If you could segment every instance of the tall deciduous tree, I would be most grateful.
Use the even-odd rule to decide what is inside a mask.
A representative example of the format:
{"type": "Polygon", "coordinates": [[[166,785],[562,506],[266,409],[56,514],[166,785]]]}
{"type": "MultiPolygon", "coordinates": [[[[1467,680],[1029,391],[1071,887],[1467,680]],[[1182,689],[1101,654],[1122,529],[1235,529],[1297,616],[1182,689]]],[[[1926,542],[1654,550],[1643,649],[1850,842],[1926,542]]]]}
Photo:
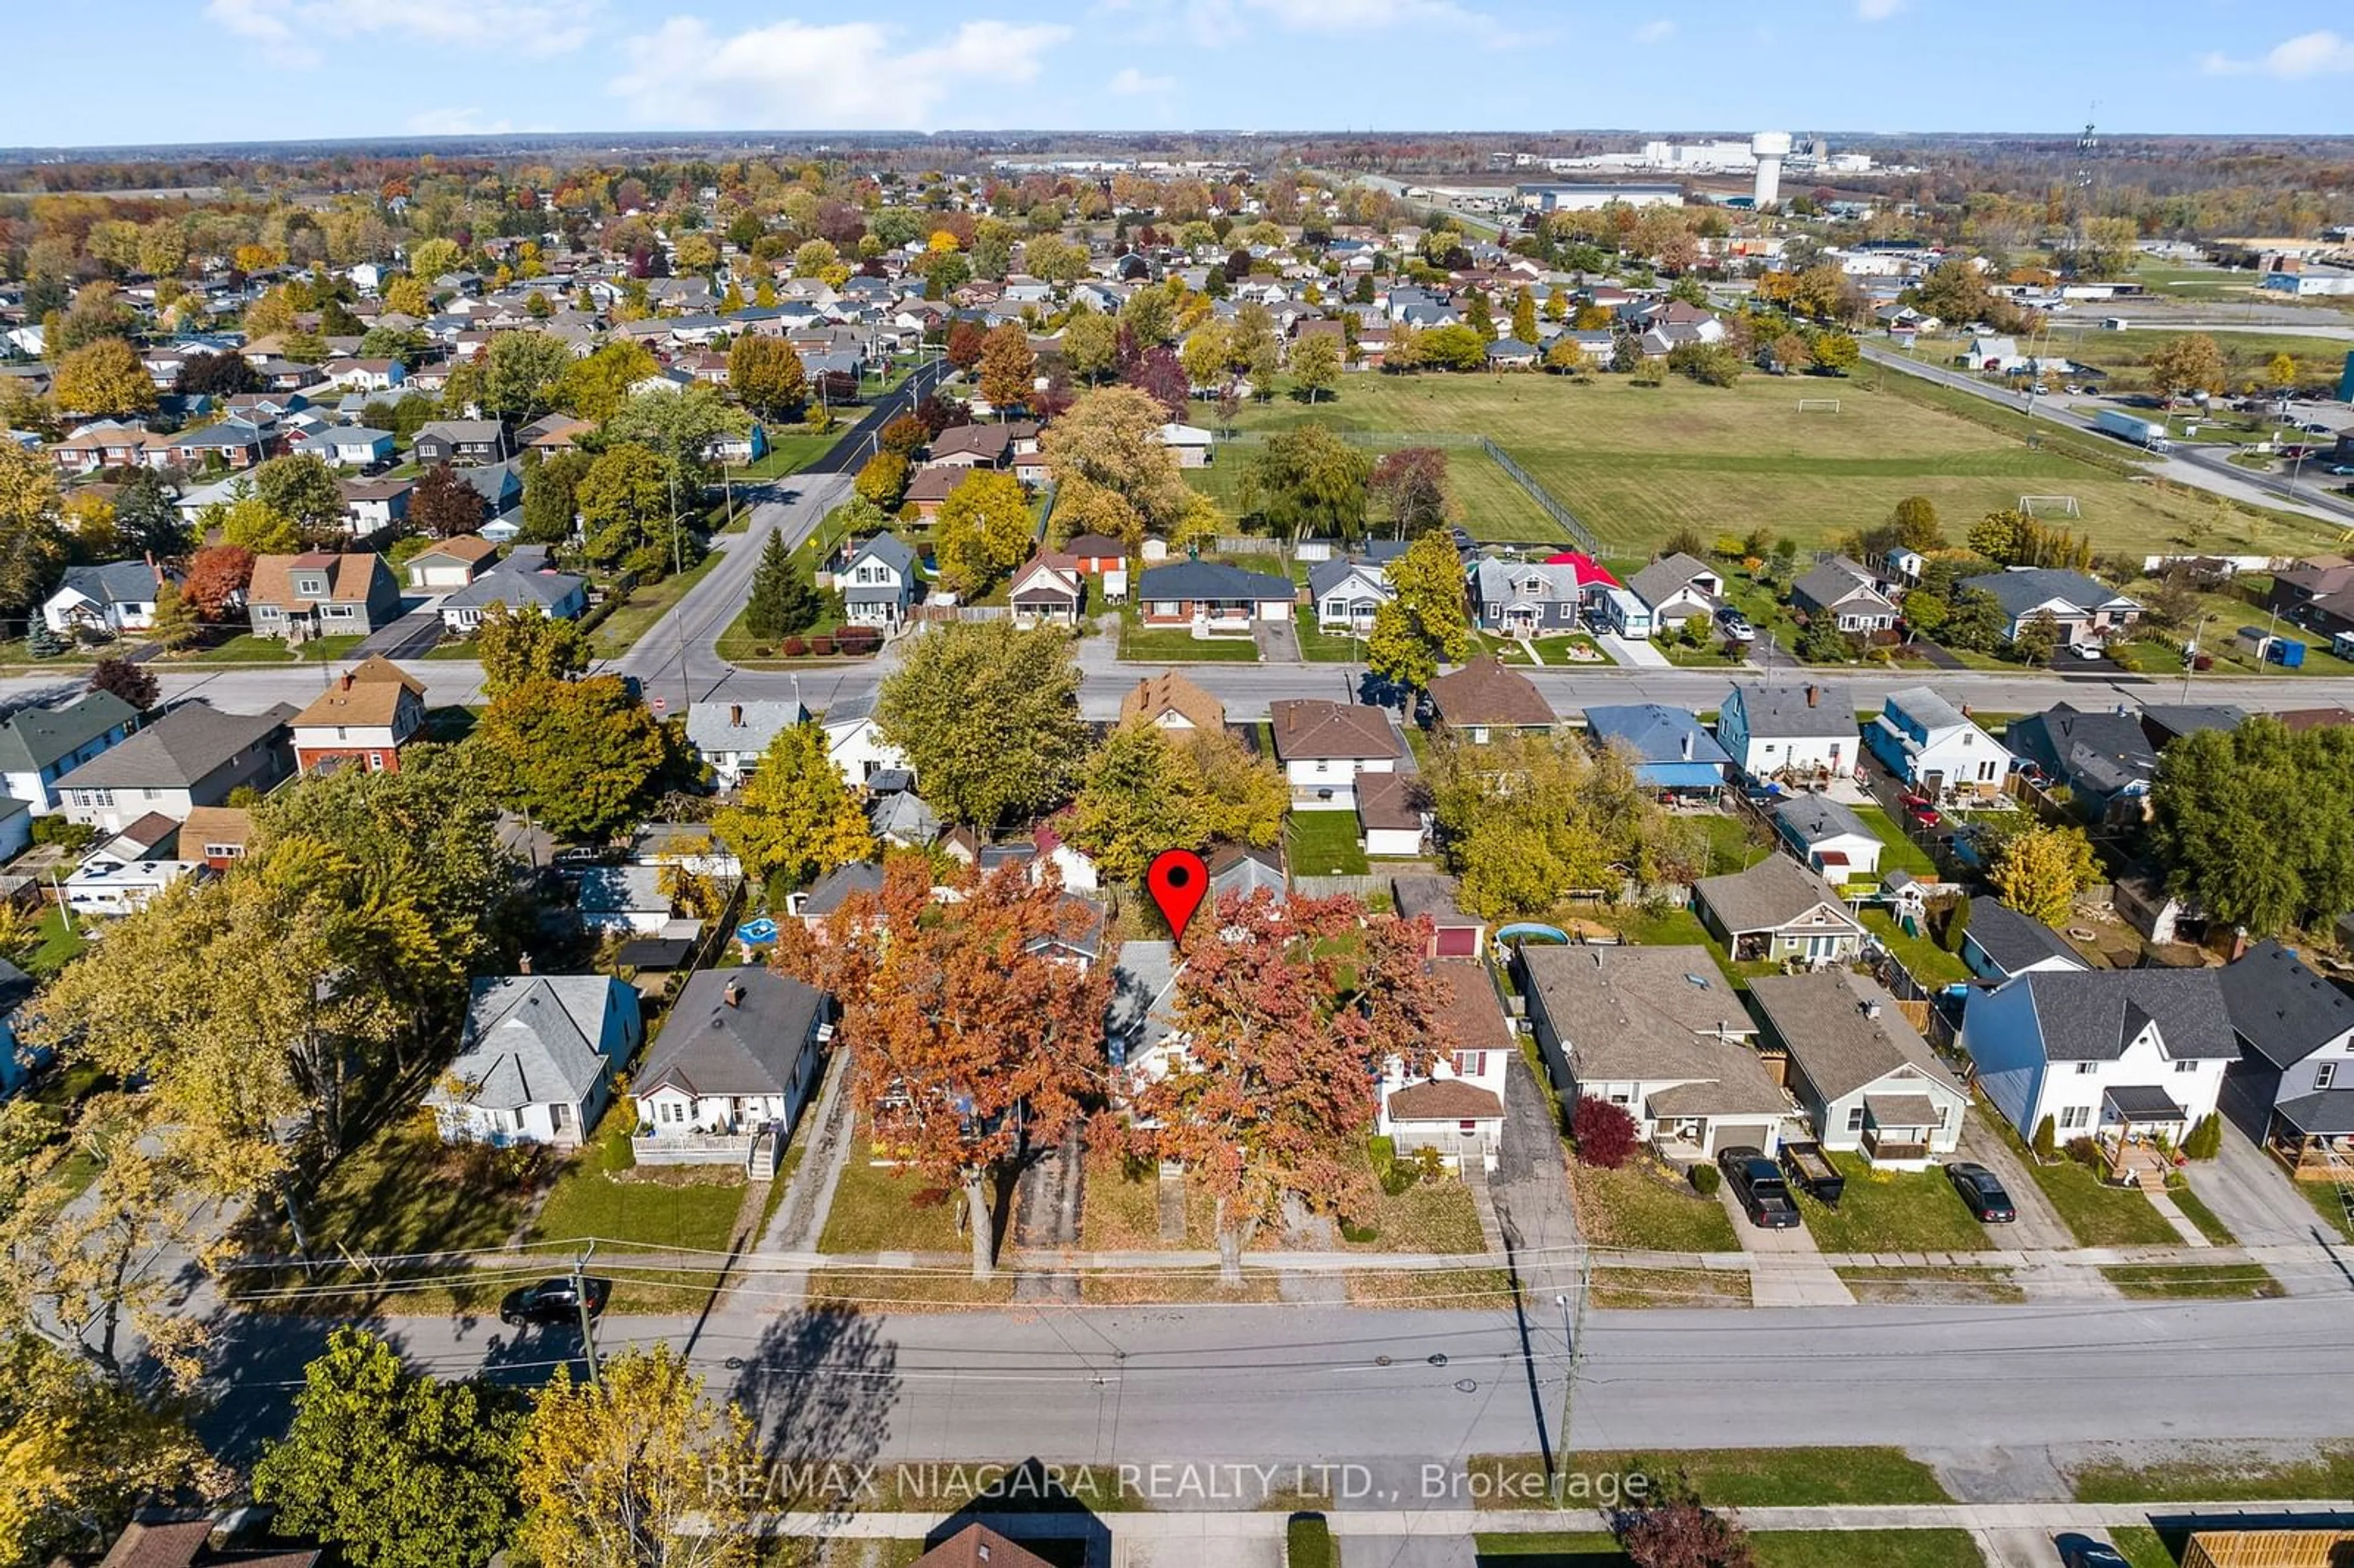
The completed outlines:
{"type": "Polygon", "coordinates": [[[1035,546],[1032,506],[1023,484],[1010,472],[976,470],[960,482],[943,503],[935,521],[934,536],[942,581],[954,591],[970,596],[984,593],[1030,557],[1035,546]]]}
{"type": "Polygon", "coordinates": [[[736,339],[728,353],[728,387],[748,408],[768,418],[782,418],[797,412],[808,397],[808,376],[800,355],[783,338],[748,332],[736,339]]]}
{"type": "Polygon", "coordinates": [[[517,1518],[516,1451],[525,1421],[521,1400],[512,1393],[469,1382],[447,1383],[409,1368],[391,1345],[361,1330],[338,1328],[323,1353],[307,1365],[288,1436],[268,1446],[253,1473],[255,1497],[276,1507],[280,1530],[333,1543],[356,1568],[480,1568],[508,1544],[517,1518]]]}
{"type": "MultiPolygon", "coordinates": [[[[257,494],[248,494],[218,509],[218,537],[222,543],[258,555],[289,554],[302,547],[301,534],[294,522],[257,494]]],[[[205,514],[207,520],[213,517],[215,507],[207,507],[205,514]]]]}
{"type": "Polygon", "coordinates": [[[540,1568],[749,1568],[759,1544],[749,1527],[759,1495],[756,1484],[758,1456],[749,1421],[736,1406],[714,1407],[682,1355],[659,1341],[650,1350],[630,1350],[608,1360],[596,1384],[577,1384],[565,1365],[536,1399],[521,1441],[517,1480],[525,1513],[519,1542],[540,1568]]]}
{"type": "Polygon", "coordinates": [[[492,702],[469,743],[493,790],[511,806],[528,810],[548,830],[567,839],[600,839],[641,818],[675,762],[675,745],[666,729],[616,676],[599,676],[578,681],[528,679],[492,702]]]}
{"type": "Polygon", "coordinates": [[[795,927],[780,940],[778,966],[838,998],[843,1009],[840,1034],[854,1044],[851,1091],[875,1144],[895,1150],[917,1176],[964,1197],[976,1279],[991,1275],[996,1248],[991,1180],[1004,1178],[1025,1148],[1053,1145],[1082,1120],[1086,1100],[1101,1088],[1104,1016],[1109,999],[1109,968],[1076,966],[1056,949],[1087,938],[1103,916],[1084,901],[1066,897],[1052,875],[1034,885],[1018,866],[980,879],[954,901],[934,906],[928,861],[911,854],[889,857],[881,895],[854,894],[814,937],[795,927]]]}
{"type": "Polygon", "coordinates": [[[1117,728],[1090,759],[1070,816],[1067,836],[1091,854],[1106,875],[1115,882],[1140,886],[1150,862],[1161,850],[1227,841],[1263,848],[1277,841],[1288,802],[1288,790],[1272,763],[1255,757],[1225,732],[1172,732],[1144,723],[1117,728]]]}
{"type": "Polygon", "coordinates": [[[114,522],[124,548],[134,555],[175,558],[186,554],[190,541],[189,528],[156,472],[143,467],[135,471],[119,488],[114,498],[114,522]]]}
{"type": "Polygon", "coordinates": [[[630,397],[631,387],[657,374],[662,367],[650,350],[634,342],[621,341],[605,344],[585,357],[573,360],[563,372],[558,387],[559,406],[577,418],[599,422],[611,418],[630,397]]]}
{"type": "Polygon", "coordinates": [[[322,541],[341,532],[345,508],[344,498],[334,471],[318,453],[305,451],[269,460],[254,470],[253,482],[256,494],[278,514],[290,520],[306,540],[322,541]]]}
{"type": "Polygon", "coordinates": [[[1036,356],[1030,347],[1025,328],[1018,322],[1006,322],[988,332],[978,364],[978,385],[981,397],[1001,412],[1010,408],[1028,406],[1035,391],[1036,356]]]}
{"type": "Polygon", "coordinates": [[[2167,398],[2200,391],[2221,393],[2224,388],[2229,376],[2221,350],[2212,337],[2203,334],[2191,334],[2170,338],[2149,355],[2148,368],[2152,387],[2167,398]]]}
{"type": "Polygon", "coordinates": [[[1363,450],[1342,442],[1328,427],[1317,422],[1284,431],[1270,439],[1246,472],[1248,503],[1276,532],[1297,538],[1334,537],[1353,541],[1363,534],[1371,460],[1363,450]]]}
{"type": "Polygon", "coordinates": [[[867,859],[875,853],[875,842],[864,812],[831,758],[822,728],[807,722],[777,732],[732,805],[722,808],[713,818],[714,830],[742,861],[748,876],[779,894],[805,885],[840,866],[867,859]]]}
{"type": "Polygon", "coordinates": [[[1380,509],[1394,537],[1410,540],[1449,524],[1454,510],[1446,450],[1433,447],[1406,447],[1385,452],[1373,463],[1368,481],[1368,497],[1380,509]]]}
{"type": "Polygon", "coordinates": [[[151,411],[157,405],[154,384],[129,343],[118,337],[105,337],[67,353],[57,364],[52,391],[58,407],[97,416],[136,414],[151,411]]]}
{"type": "Polygon", "coordinates": [[[578,523],[578,489],[595,460],[591,453],[575,450],[556,453],[525,466],[521,536],[529,543],[557,544],[570,537],[578,523]]]}
{"type": "Polygon", "coordinates": [[[2093,848],[2082,829],[2038,822],[2004,837],[1989,872],[1989,880],[2003,903],[2041,924],[2056,928],[2073,914],[2075,896],[2096,874],[2093,848]]]}
{"type": "Polygon", "coordinates": [[[551,411],[557,406],[562,384],[574,361],[568,345],[547,333],[512,329],[493,334],[482,354],[480,399],[483,409],[512,420],[525,420],[551,411]]]}
{"type": "Polygon", "coordinates": [[[1058,488],[1056,516],[1087,517],[1087,526],[1138,544],[1148,533],[1166,535],[1186,513],[1193,493],[1183,479],[1175,455],[1157,434],[1169,416],[1151,396],[1129,387],[1106,387],[1083,396],[1044,432],[1040,447],[1058,488]]]}
{"type": "Polygon", "coordinates": [[[1341,343],[1331,334],[1319,333],[1304,336],[1294,344],[1290,356],[1289,368],[1294,383],[1309,394],[1309,400],[1313,403],[1332,387],[1338,380],[1342,362],[1341,343]]]}
{"type": "Polygon", "coordinates": [[[1077,705],[1079,675],[1070,640],[1055,630],[1019,630],[1004,620],[944,624],[915,641],[899,668],[884,678],[876,714],[885,740],[904,751],[921,781],[925,797],[948,820],[985,829],[1050,808],[1067,798],[1089,741],[1077,705]]]}
{"type": "Polygon", "coordinates": [[[530,602],[517,608],[495,602],[485,609],[474,636],[476,652],[482,665],[484,694],[493,701],[519,685],[540,680],[569,680],[586,672],[592,653],[588,640],[573,620],[549,617],[539,604],[530,602]]]}
{"type": "Polygon", "coordinates": [[[255,561],[252,550],[231,543],[199,548],[191,558],[184,590],[188,600],[207,620],[220,620],[249,584],[255,561]]]}
{"type": "Polygon", "coordinates": [[[19,620],[49,593],[65,563],[68,550],[55,469],[14,441],[0,442],[0,614],[19,620]]]}
{"type": "Polygon", "coordinates": [[[2270,936],[2312,921],[2330,919],[2354,905],[2354,836],[2345,826],[2354,819],[2354,731],[2333,726],[2294,734],[2271,716],[2259,715],[2231,731],[2210,731],[2185,737],[2162,752],[2152,800],[2152,838],[2173,891],[2196,898],[2215,919],[2270,936]]]}
{"type": "Polygon", "coordinates": [[[1348,1219],[1363,1214],[1372,1174],[1363,1142],[1375,1115],[1382,1063],[1393,1055],[1417,1071],[1447,1054],[1452,1043],[1437,983],[1426,967],[1429,922],[1366,915],[1354,899],[1293,899],[1279,906],[1262,893],[1246,900],[1231,892],[1220,898],[1210,918],[1191,925],[1171,1009],[1172,1034],[1183,1041],[1182,1055],[1161,1078],[1135,1085],[1130,1142],[1139,1154],[1183,1164],[1189,1187],[1212,1196],[1224,1277],[1239,1285],[1242,1255],[1261,1224],[1279,1219],[1288,1200],[1348,1219]]]}
{"type": "Polygon", "coordinates": [[[446,538],[474,532],[482,526],[486,513],[482,494],[446,463],[429,467],[418,480],[409,500],[408,521],[415,528],[434,537],[446,538]]]}

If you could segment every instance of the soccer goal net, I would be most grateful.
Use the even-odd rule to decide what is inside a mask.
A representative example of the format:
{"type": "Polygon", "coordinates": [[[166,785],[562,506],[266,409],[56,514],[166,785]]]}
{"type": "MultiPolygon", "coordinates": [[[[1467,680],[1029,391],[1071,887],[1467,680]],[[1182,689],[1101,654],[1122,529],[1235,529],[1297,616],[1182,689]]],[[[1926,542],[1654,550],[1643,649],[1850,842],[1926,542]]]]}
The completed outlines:
{"type": "Polygon", "coordinates": [[[1840,412],[1840,399],[1834,397],[1801,397],[1797,400],[1797,412],[1801,414],[1811,413],[1823,413],[1837,414],[1840,412]]]}
{"type": "Polygon", "coordinates": [[[2019,498],[2018,510],[2025,516],[2047,515],[2078,517],[2081,514],[2077,497],[2072,494],[2052,495],[2023,495],[2019,498]]]}

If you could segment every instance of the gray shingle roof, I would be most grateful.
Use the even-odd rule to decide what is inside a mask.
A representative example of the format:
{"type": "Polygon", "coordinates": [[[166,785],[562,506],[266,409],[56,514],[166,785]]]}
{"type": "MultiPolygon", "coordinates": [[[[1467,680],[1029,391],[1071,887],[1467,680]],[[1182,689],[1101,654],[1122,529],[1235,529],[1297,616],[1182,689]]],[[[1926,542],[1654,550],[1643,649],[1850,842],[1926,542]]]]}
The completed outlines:
{"type": "Polygon", "coordinates": [[[1626,585],[1648,605],[1655,607],[1703,575],[1717,577],[1715,569],[1688,554],[1677,552],[1652,562],[1632,575],[1626,585]]]}
{"type": "Polygon", "coordinates": [[[1136,595],[1144,600],[1211,600],[1292,601],[1297,592],[1289,578],[1252,572],[1214,562],[1185,561],[1148,568],[1140,576],[1136,595]]]}
{"type": "Polygon", "coordinates": [[[2058,568],[2027,567],[1978,575],[1961,580],[1957,587],[1986,591],[1999,604],[2008,617],[2016,618],[2056,599],[2083,611],[2124,599],[2124,596],[2080,572],[2058,568]]]}
{"type": "Polygon", "coordinates": [[[1543,1011],[1572,1056],[1573,1068],[1580,1081],[1695,1080],[1720,1086],[1723,1109],[1781,1110],[1787,1103],[1746,1042],[1755,1026],[1706,948],[1695,947],[1531,947],[1522,949],[1523,964],[1543,1011]]]}
{"type": "Polygon", "coordinates": [[[191,701],[75,769],[58,781],[61,789],[186,788],[202,780],[245,749],[282,731],[298,710],[282,703],[258,715],[230,714],[191,701]]]}
{"type": "Polygon", "coordinates": [[[685,728],[687,741],[698,753],[708,755],[715,752],[763,753],[778,734],[805,720],[807,712],[797,701],[785,700],[735,703],[700,702],[690,705],[685,728]]]}
{"type": "Polygon", "coordinates": [[[670,1082],[697,1096],[782,1094],[791,1086],[823,1005],[823,994],[804,983],[761,968],[698,971],[690,976],[637,1081],[641,1094],[670,1082]]]}
{"type": "Polygon", "coordinates": [[[1793,797],[1774,808],[1776,821],[1800,843],[1810,847],[1836,836],[1858,836],[1876,840],[1876,834],[1851,808],[1825,795],[1808,793],[1793,797]]]}
{"type": "Polygon", "coordinates": [[[535,604],[546,610],[564,602],[583,588],[584,579],[575,575],[551,571],[517,569],[509,565],[493,569],[450,594],[442,602],[442,608],[485,608],[497,603],[514,609],[535,604]]]}
{"type": "Polygon", "coordinates": [[[2004,736],[2006,749],[2041,764],[2061,779],[2100,795],[2112,795],[2137,785],[2148,786],[2157,772],[2158,758],[2137,716],[2111,711],[2082,711],[2063,703],[2042,714],[2029,715],[2009,724],[2004,736]]]}
{"type": "Polygon", "coordinates": [[[2220,983],[2231,1026],[2265,1061],[2277,1067],[2290,1066],[2354,1030],[2354,1001],[2335,984],[2312,971],[2295,952],[2269,938],[2250,948],[2241,959],[2220,971],[2220,983]]]}
{"type": "Polygon", "coordinates": [[[1857,737],[1859,731],[1850,688],[1844,681],[1809,683],[1744,686],[1737,688],[1751,736],[1776,739],[1794,737],[1857,737]],[[1807,699],[1811,689],[1817,700],[1810,705],[1807,699]]]}
{"type": "Polygon", "coordinates": [[[1751,981],[1751,994],[1765,1018],[1810,1082],[1826,1099],[1837,1099],[1909,1065],[1924,1078],[1958,1094],[1960,1088],[1879,982],[1843,969],[1806,975],[1758,977],[1751,981]]]}
{"type": "Polygon", "coordinates": [[[2007,974],[2020,974],[2037,963],[2054,958],[2064,959],[2077,969],[2088,968],[2082,957],[2055,932],[1991,898],[1979,898],[1972,904],[1967,935],[1994,964],[2007,974]]]}
{"type": "Polygon", "coordinates": [[[1129,940],[1121,942],[1112,976],[1112,995],[1107,1010],[1106,1032],[1114,1063],[1129,1065],[1161,1044],[1170,1033],[1167,1010],[1177,969],[1174,943],[1166,941],[1129,940]]]}
{"type": "Polygon", "coordinates": [[[137,718],[136,711],[120,698],[104,691],[90,691],[54,707],[27,706],[0,720],[0,771],[38,772],[92,739],[137,718]]]}
{"type": "Polygon", "coordinates": [[[466,1047],[451,1069],[451,1075],[476,1086],[471,1094],[453,1097],[436,1091],[432,1098],[447,1103],[455,1100],[486,1108],[512,1110],[534,1104],[580,1102],[596,1085],[608,1062],[599,1048],[611,989],[621,983],[603,976],[512,976],[476,979],[472,983],[466,1029],[466,1047]]]}
{"type": "Polygon", "coordinates": [[[1724,929],[1734,934],[1778,929],[1796,921],[1820,904],[1836,912],[1836,920],[1861,933],[1861,928],[1839,895],[1819,874],[1777,853],[1740,873],[1700,879],[1694,885],[1695,896],[1712,911],[1724,929]]]}
{"type": "Polygon", "coordinates": [[[854,892],[880,894],[885,880],[882,867],[875,863],[863,862],[839,867],[820,880],[805,895],[801,909],[802,916],[817,916],[832,914],[854,892]]]}
{"type": "Polygon", "coordinates": [[[2047,1061],[2101,1061],[2120,1059],[2129,1041],[2154,1021],[2171,1059],[2232,1059],[2239,1054],[2223,1001],[2218,971],[2144,969],[2030,973],[2010,983],[2027,986],[2042,1030],[2047,1061]]]}
{"type": "Polygon", "coordinates": [[[145,560],[127,560],[69,567],[60,580],[60,589],[71,589],[98,604],[148,603],[154,601],[158,589],[158,571],[145,560]]]}

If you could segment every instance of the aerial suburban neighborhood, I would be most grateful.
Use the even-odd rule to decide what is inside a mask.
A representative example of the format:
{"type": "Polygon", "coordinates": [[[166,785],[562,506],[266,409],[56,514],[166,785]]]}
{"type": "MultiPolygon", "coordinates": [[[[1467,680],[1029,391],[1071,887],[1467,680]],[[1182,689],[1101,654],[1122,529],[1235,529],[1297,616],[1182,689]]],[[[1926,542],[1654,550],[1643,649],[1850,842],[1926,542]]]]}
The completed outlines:
{"type": "MultiPolygon", "coordinates": [[[[28,16],[0,156],[0,1568],[907,1568],[1580,1564],[1580,1568],[2329,1568],[2354,1545],[2354,280],[2353,40],[2168,0],[2128,42],[1998,0],[2000,26],[2072,58],[2120,132],[1959,68],[1927,1],[1826,6],[1806,25],[1890,79],[1794,97],[1796,14],[1734,26],[1628,14],[1589,23],[1632,83],[1532,94],[1497,54],[1561,41],[1528,5],[1107,5],[1073,17],[657,18],[646,5],[211,4],[148,28],[141,101],[95,122],[96,47],[67,16],[28,16]],[[1225,76],[1418,41],[1492,76],[1418,95],[1426,132],[1118,130],[1267,119],[1225,76]],[[1517,132],[1513,123],[1792,117],[1936,131],[1517,132]],[[909,132],[963,120],[1106,130],[909,132]]],[[[1396,122],[1356,84],[1308,86],[1283,122],[1396,122]]]]}

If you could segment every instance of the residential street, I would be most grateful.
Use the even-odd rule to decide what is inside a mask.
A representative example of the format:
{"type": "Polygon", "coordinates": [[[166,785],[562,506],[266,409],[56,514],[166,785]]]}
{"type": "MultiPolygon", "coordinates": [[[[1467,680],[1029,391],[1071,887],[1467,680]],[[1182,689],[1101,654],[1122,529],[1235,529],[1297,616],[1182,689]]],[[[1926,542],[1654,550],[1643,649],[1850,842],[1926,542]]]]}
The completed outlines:
{"type": "MultiPolygon", "coordinates": [[[[686,1348],[715,1386],[740,1397],[786,1456],[830,1455],[846,1461],[1022,1457],[1102,1462],[1352,1462],[1373,1466],[1383,1488],[1403,1489],[1422,1461],[1457,1465],[1469,1454],[1532,1452],[1560,1416],[1564,1345],[1559,1322],[1533,1315],[1526,1340],[1509,1314],[1227,1306],[1092,1309],[1034,1304],[1017,1313],[822,1314],[777,1309],[746,1291],[705,1317],[616,1319],[602,1330],[604,1350],[662,1340],[686,1348]]],[[[1981,1308],[1807,1308],[1729,1313],[1592,1312],[1570,1436],[1575,1447],[1879,1444],[2006,1446],[2181,1437],[2292,1439],[2354,1436],[2354,1362],[2339,1353],[2354,1330],[2354,1295],[2184,1304],[2079,1303],[1981,1308]],[[2119,1397],[2161,1378],[2164,1398],[2119,1397]]],[[[329,1324],[260,1314],[239,1320],[247,1342],[228,1357],[217,1435],[242,1443],[270,1428],[329,1324]]],[[[576,1341],[559,1331],[518,1335],[481,1320],[397,1319],[389,1327],[409,1353],[438,1371],[537,1381],[576,1341]]]]}

